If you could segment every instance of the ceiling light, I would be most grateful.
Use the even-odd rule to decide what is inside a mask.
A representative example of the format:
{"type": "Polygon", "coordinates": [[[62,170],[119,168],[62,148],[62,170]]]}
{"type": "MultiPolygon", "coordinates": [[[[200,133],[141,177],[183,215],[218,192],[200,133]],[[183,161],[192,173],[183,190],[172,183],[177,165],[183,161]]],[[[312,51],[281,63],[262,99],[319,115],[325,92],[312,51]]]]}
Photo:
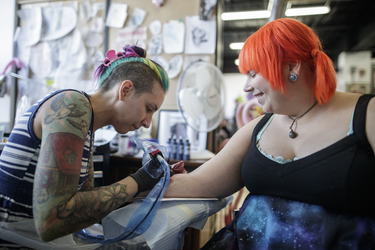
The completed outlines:
{"type": "Polygon", "coordinates": [[[237,65],[238,67],[239,63],[239,59],[236,59],[235,61],[235,65],[237,65]]]}
{"type": "Polygon", "coordinates": [[[221,18],[223,21],[236,20],[252,19],[269,18],[271,14],[271,12],[267,10],[262,10],[260,11],[254,11],[236,12],[230,12],[222,13],[221,18]]]}
{"type": "Polygon", "coordinates": [[[322,7],[317,7],[299,8],[291,8],[286,10],[285,15],[288,16],[296,16],[313,15],[326,14],[330,12],[330,7],[328,6],[320,6],[322,7]]]}
{"type": "Polygon", "coordinates": [[[230,49],[235,50],[241,50],[244,44],[243,42],[241,43],[232,43],[229,45],[230,49]]]}

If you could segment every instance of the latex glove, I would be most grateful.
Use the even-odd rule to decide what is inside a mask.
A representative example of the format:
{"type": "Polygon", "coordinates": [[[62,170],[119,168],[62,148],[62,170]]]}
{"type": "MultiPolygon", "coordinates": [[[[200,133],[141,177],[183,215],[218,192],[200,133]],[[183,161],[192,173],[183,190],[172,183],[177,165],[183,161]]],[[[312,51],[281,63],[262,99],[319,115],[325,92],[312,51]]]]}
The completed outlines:
{"type": "MultiPolygon", "coordinates": [[[[162,173],[159,177],[155,178],[154,178],[146,171],[145,171],[144,167],[142,167],[135,173],[129,175],[137,182],[138,186],[138,190],[136,194],[133,196],[135,197],[140,193],[142,192],[151,190],[160,180],[164,175],[164,173],[162,173]]],[[[156,164],[152,163],[150,163],[152,166],[157,168],[156,164]]],[[[150,167],[150,165],[147,166],[150,167]]]]}

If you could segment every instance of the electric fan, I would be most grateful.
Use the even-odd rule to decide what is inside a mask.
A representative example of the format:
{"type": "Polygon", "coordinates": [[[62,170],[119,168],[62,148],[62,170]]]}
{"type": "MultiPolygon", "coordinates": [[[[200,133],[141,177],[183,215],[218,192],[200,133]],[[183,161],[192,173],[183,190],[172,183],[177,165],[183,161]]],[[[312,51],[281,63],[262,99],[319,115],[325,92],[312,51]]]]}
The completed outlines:
{"type": "MultiPolygon", "coordinates": [[[[183,72],[180,77],[177,92],[178,107],[186,124],[193,129],[195,133],[200,132],[210,132],[219,126],[224,117],[224,112],[225,96],[223,75],[219,68],[209,62],[199,60],[190,64],[183,72]]],[[[196,138],[196,135],[191,137],[196,138]]]]}

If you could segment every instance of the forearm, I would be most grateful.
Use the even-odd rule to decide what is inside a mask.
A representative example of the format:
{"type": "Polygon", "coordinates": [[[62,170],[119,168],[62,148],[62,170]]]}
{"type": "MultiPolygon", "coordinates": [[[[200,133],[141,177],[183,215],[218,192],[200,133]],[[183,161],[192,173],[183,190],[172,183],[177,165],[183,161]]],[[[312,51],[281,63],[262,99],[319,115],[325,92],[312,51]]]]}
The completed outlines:
{"type": "Polygon", "coordinates": [[[133,178],[130,177],[108,186],[97,188],[91,191],[77,192],[71,197],[65,196],[49,201],[56,204],[56,206],[51,206],[51,204],[45,204],[45,206],[38,206],[38,212],[33,215],[37,214],[38,218],[35,218],[38,232],[44,241],[49,241],[54,239],[80,230],[98,222],[114,210],[132,198],[137,189],[137,185],[133,178]]]}

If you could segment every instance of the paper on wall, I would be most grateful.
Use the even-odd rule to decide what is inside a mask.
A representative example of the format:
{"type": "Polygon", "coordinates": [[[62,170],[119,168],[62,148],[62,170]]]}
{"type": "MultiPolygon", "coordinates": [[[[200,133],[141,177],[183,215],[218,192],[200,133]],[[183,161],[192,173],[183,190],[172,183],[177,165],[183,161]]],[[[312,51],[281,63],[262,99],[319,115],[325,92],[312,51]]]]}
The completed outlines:
{"type": "Polygon", "coordinates": [[[171,20],[163,24],[163,36],[164,52],[170,54],[179,53],[183,53],[184,49],[184,43],[185,27],[184,23],[180,20],[171,20]]]}
{"type": "Polygon", "coordinates": [[[118,37],[122,38],[120,39],[133,40],[147,40],[147,27],[142,27],[138,28],[135,30],[131,30],[130,28],[126,27],[124,28],[119,30],[118,33],[118,37]]]}
{"type": "Polygon", "coordinates": [[[201,20],[209,20],[212,18],[213,12],[214,9],[217,3],[217,0],[200,0],[199,16],[201,20]]]}
{"type": "Polygon", "coordinates": [[[163,40],[161,35],[160,34],[152,37],[149,43],[149,47],[147,53],[153,55],[158,55],[162,53],[163,47],[163,40]]]}
{"type": "Polygon", "coordinates": [[[116,28],[122,28],[124,25],[125,21],[127,17],[127,9],[128,5],[127,4],[115,3],[111,3],[109,8],[107,17],[106,22],[106,26],[116,28]]]}
{"type": "Polygon", "coordinates": [[[116,39],[112,40],[111,44],[112,48],[116,51],[123,51],[123,47],[126,45],[131,45],[136,44],[140,47],[146,50],[146,45],[145,40],[147,40],[147,27],[142,27],[138,28],[134,31],[127,27],[123,28],[118,31],[118,35],[116,39]]]}
{"type": "Polygon", "coordinates": [[[93,80],[85,78],[86,68],[88,68],[88,64],[89,62],[87,53],[86,48],[82,40],[81,33],[76,28],[73,33],[69,35],[69,42],[67,51],[66,56],[61,62],[58,68],[56,73],[54,86],[58,88],[69,88],[81,90],[88,91],[93,89],[93,80]]]}
{"type": "Polygon", "coordinates": [[[52,63],[50,46],[49,46],[48,42],[41,42],[31,47],[30,56],[30,68],[37,78],[44,78],[48,76],[52,69],[52,63]]]}
{"type": "Polygon", "coordinates": [[[181,71],[183,62],[183,56],[181,55],[175,55],[169,62],[169,68],[167,71],[168,76],[172,79],[178,76],[181,71]]]}
{"type": "Polygon", "coordinates": [[[96,2],[92,4],[92,11],[91,16],[94,17],[97,15],[98,11],[104,10],[105,8],[105,2],[96,2]]]}
{"type": "Polygon", "coordinates": [[[186,16],[186,25],[185,48],[185,54],[214,54],[216,47],[216,23],[214,15],[211,20],[200,20],[198,16],[186,16]]]}
{"type": "Polygon", "coordinates": [[[79,13],[80,19],[83,23],[87,23],[90,18],[91,18],[92,12],[92,7],[90,1],[86,1],[88,0],[81,2],[79,5],[79,13]]]}
{"type": "Polygon", "coordinates": [[[76,27],[77,21],[77,13],[74,7],[66,6],[56,6],[52,7],[42,8],[42,28],[40,41],[48,41],[57,39],[62,37],[66,35],[72,31],[76,27]]]}
{"type": "Polygon", "coordinates": [[[91,23],[90,30],[91,31],[100,33],[104,32],[105,28],[105,24],[103,18],[101,17],[96,17],[94,18],[93,18],[91,23]]]}
{"type": "Polygon", "coordinates": [[[161,21],[157,20],[155,20],[151,22],[149,26],[149,29],[152,35],[156,35],[160,34],[162,28],[162,24],[161,21]]]}
{"type": "Polygon", "coordinates": [[[85,38],[85,40],[84,40],[87,47],[92,47],[96,48],[100,46],[102,43],[104,39],[102,33],[93,32],[89,32],[85,38]]]}
{"type": "Polygon", "coordinates": [[[128,22],[127,22],[125,27],[129,28],[129,29],[134,31],[136,29],[142,24],[147,13],[145,10],[135,7],[133,12],[128,22]]]}
{"type": "Polygon", "coordinates": [[[22,9],[17,11],[18,16],[25,22],[18,36],[17,42],[19,47],[27,46],[31,46],[34,45],[39,42],[41,34],[42,26],[42,9],[39,7],[34,7],[36,8],[22,9]]]}

